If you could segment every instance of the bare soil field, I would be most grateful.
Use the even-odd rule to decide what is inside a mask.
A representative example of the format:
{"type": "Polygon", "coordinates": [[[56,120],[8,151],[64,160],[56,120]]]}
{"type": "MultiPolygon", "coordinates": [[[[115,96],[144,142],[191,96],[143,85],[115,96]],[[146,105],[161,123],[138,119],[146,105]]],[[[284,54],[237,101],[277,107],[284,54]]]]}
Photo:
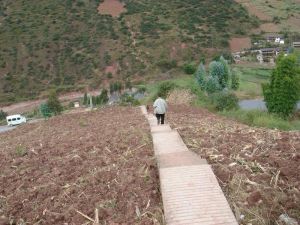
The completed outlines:
{"type": "Polygon", "coordinates": [[[262,31],[267,32],[273,33],[280,32],[280,30],[279,26],[273,23],[264,23],[266,24],[262,24],[259,29],[262,31]]]}
{"type": "Polygon", "coordinates": [[[106,14],[110,15],[114,17],[118,17],[121,13],[125,11],[125,8],[123,3],[118,0],[104,0],[104,2],[100,3],[99,7],[98,8],[98,12],[101,14],[106,14]]]}
{"type": "Polygon", "coordinates": [[[171,106],[170,111],[167,117],[172,127],[178,130],[187,146],[192,150],[208,160],[211,165],[228,200],[236,216],[239,220],[239,224],[245,225],[249,224],[256,225],[279,225],[283,224],[278,219],[280,215],[285,213],[300,222],[300,132],[280,132],[276,130],[272,130],[249,127],[211,113],[203,109],[184,106],[171,106]]]}
{"type": "Polygon", "coordinates": [[[251,39],[248,37],[244,37],[242,38],[233,38],[229,41],[231,52],[237,52],[245,50],[243,49],[247,49],[251,48],[251,39]]]}
{"type": "Polygon", "coordinates": [[[158,173],[152,147],[148,124],[138,108],[111,107],[96,111],[58,116],[35,124],[27,124],[14,130],[0,135],[0,225],[9,224],[8,220],[15,224],[87,224],[91,224],[95,214],[95,209],[98,209],[100,224],[114,225],[121,224],[162,224],[162,208],[159,188],[158,173]]]}

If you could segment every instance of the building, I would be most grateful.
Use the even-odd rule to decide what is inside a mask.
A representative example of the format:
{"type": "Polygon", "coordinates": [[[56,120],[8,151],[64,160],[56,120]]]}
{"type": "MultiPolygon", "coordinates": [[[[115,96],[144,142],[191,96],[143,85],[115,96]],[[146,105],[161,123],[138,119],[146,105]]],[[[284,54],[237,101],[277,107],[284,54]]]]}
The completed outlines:
{"type": "Polygon", "coordinates": [[[264,36],[267,41],[270,42],[278,43],[279,44],[281,40],[284,40],[284,36],[280,34],[274,33],[269,33],[264,36]]]}
{"type": "Polygon", "coordinates": [[[293,48],[300,48],[300,41],[296,42],[293,42],[292,45],[293,48]]]}

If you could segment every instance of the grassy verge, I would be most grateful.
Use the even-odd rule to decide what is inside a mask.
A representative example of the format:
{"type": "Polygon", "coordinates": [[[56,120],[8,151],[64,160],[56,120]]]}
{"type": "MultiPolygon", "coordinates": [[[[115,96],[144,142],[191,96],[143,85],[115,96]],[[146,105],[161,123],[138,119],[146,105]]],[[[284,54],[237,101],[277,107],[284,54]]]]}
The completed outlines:
{"type": "Polygon", "coordinates": [[[239,109],[240,110],[218,112],[222,115],[236,120],[251,126],[262,127],[266,127],[272,129],[276,128],[276,129],[288,131],[286,130],[300,130],[300,120],[298,119],[288,120],[284,120],[280,118],[275,115],[270,114],[267,112],[255,110],[248,111],[239,109]]]}
{"type": "MultiPolygon", "coordinates": [[[[239,109],[237,110],[233,110],[218,112],[215,107],[205,93],[202,92],[195,81],[193,76],[183,76],[177,79],[167,80],[175,83],[177,89],[189,89],[196,97],[193,103],[194,106],[206,108],[212,112],[217,113],[221,115],[241,122],[250,126],[261,127],[266,127],[271,129],[288,130],[300,130],[300,121],[298,116],[292,119],[287,121],[280,118],[267,112],[255,110],[248,111],[239,109]]],[[[142,102],[142,104],[146,104],[152,102],[153,96],[155,96],[158,91],[159,85],[163,82],[159,82],[151,84],[145,86],[148,94],[146,98],[142,102]]],[[[263,76],[263,74],[267,77],[270,71],[265,71],[261,70],[261,74],[257,76],[263,76]]]]}

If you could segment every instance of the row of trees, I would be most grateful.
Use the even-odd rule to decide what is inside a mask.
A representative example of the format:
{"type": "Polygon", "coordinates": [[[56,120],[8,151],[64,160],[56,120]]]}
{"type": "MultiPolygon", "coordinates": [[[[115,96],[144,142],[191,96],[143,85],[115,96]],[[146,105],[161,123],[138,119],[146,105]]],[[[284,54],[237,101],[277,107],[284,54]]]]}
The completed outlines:
{"type": "Polygon", "coordinates": [[[109,99],[108,96],[108,91],[105,89],[103,89],[100,94],[101,95],[95,96],[88,96],[86,92],[84,95],[83,100],[83,105],[88,106],[91,102],[89,101],[92,101],[93,106],[94,105],[103,105],[107,103],[109,99]]]}

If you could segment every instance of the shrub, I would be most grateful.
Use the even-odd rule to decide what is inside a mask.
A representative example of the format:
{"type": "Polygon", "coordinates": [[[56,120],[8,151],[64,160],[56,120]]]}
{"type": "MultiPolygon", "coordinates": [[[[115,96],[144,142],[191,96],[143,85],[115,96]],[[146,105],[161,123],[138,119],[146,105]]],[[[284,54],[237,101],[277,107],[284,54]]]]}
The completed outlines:
{"type": "Polygon", "coordinates": [[[236,90],[240,87],[239,86],[240,83],[238,74],[236,72],[232,71],[231,76],[231,89],[236,90]]]}
{"type": "Polygon", "coordinates": [[[26,149],[22,145],[18,145],[16,148],[16,155],[19,157],[23,157],[27,155],[28,154],[26,149]]]}
{"type": "Polygon", "coordinates": [[[221,91],[223,92],[218,92],[211,95],[211,100],[216,109],[219,111],[235,109],[239,108],[238,107],[238,100],[237,96],[233,93],[228,91],[221,91]]]}
{"type": "Polygon", "coordinates": [[[44,103],[40,105],[40,111],[43,117],[46,118],[51,117],[52,115],[52,114],[47,103],[44,103]]]}
{"type": "Polygon", "coordinates": [[[289,117],[295,110],[298,98],[297,76],[300,77],[300,70],[297,64],[297,59],[294,55],[290,55],[286,57],[280,56],[278,59],[276,68],[272,72],[269,84],[264,84],[263,89],[264,99],[269,112],[274,113],[278,115],[283,118],[289,117]]]}
{"type": "Polygon", "coordinates": [[[0,121],[6,119],[6,117],[9,115],[7,113],[2,110],[0,110],[0,121]]]}
{"type": "Polygon", "coordinates": [[[49,108],[50,112],[54,114],[55,115],[60,114],[63,110],[63,108],[61,104],[60,103],[59,99],[58,99],[56,91],[52,90],[54,91],[51,91],[48,98],[47,105],[49,108]]]}
{"type": "Polygon", "coordinates": [[[110,93],[119,92],[121,91],[123,87],[121,82],[117,81],[116,82],[110,83],[110,93]]]}
{"type": "Polygon", "coordinates": [[[174,89],[177,86],[172,82],[168,81],[164,81],[166,82],[161,83],[158,88],[157,96],[156,96],[154,97],[158,97],[158,96],[164,98],[166,98],[170,91],[174,89]]]}
{"type": "Polygon", "coordinates": [[[122,95],[121,98],[121,105],[129,105],[136,106],[140,105],[140,102],[131,95],[127,93],[126,93],[122,95]]]}
{"type": "Polygon", "coordinates": [[[195,73],[197,69],[195,65],[196,64],[189,63],[188,64],[184,64],[183,67],[183,69],[185,73],[190,75],[195,73]]]}

